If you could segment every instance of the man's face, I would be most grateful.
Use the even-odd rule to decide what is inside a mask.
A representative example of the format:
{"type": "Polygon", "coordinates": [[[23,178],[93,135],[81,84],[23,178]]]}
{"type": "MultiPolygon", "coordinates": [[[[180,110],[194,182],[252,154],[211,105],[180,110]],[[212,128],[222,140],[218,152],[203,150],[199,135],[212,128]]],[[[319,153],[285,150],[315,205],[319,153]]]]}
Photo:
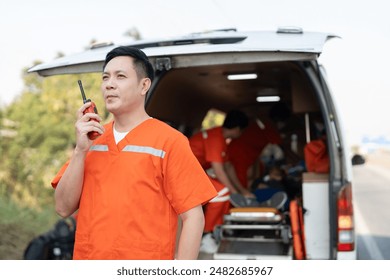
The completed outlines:
{"type": "Polygon", "coordinates": [[[239,127],[234,127],[236,128],[232,128],[230,131],[230,138],[232,139],[236,139],[240,137],[242,133],[242,129],[239,127]]]}
{"type": "Polygon", "coordinates": [[[149,87],[145,88],[145,82],[146,78],[139,79],[135,70],[133,62],[133,58],[126,56],[118,56],[109,61],[104,70],[102,76],[102,81],[101,88],[107,110],[115,115],[119,115],[124,113],[128,113],[133,111],[140,106],[143,106],[145,99],[145,95],[149,87]]]}

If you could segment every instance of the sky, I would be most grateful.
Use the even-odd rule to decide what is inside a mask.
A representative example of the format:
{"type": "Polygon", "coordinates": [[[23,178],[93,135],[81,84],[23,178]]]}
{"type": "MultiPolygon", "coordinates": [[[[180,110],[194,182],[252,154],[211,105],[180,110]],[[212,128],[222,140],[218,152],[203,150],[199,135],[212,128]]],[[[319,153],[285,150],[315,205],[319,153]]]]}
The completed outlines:
{"type": "Polygon", "coordinates": [[[144,38],[157,38],[189,34],[195,32],[226,28],[235,28],[242,31],[261,30],[275,30],[281,26],[290,26],[301,27],[305,31],[316,31],[332,33],[340,37],[327,42],[319,60],[326,68],[331,89],[342,117],[344,127],[350,144],[358,144],[363,136],[374,137],[384,136],[390,139],[390,1],[386,0],[265,0],[136,0],[60,0],[1,0],[0,5],[0,49],[1,55],[0,80],[0,106],[6,106],[21,94],[23,86],[21,77],[23,68],[32,66],[35,60],[47,62],[55,58],[59,52],[67,55],[83,51],[91,40],[120,42],[125,40],[124,33],[135,26],[144,38]]]}

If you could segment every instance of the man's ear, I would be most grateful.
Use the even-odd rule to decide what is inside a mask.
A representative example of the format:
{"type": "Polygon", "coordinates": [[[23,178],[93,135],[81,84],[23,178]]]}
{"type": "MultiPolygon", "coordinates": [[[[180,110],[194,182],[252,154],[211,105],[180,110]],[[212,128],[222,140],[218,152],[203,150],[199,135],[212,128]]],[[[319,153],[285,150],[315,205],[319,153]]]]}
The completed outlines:
{"type": "Polygon", "coordinates": [[[146,94],[150,88],[151,84],[151,80],[148,78],[143,78],[141,82],[142,84],[142,90],[141,94],[143,95],[147,95],[146,94]]]}

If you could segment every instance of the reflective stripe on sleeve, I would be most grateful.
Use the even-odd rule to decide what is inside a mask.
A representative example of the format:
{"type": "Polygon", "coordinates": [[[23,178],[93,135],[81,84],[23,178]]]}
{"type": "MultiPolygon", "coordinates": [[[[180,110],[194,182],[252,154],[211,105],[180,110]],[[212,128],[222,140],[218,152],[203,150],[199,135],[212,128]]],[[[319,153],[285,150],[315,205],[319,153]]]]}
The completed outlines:
{"type": "Polygon", "coordinates": [[[164,158],[166,153],[165,151],[156,149],[151,147],[144,146],[128,145],[124,147],[122,151],[127,152],[131,152],[144,153],[159,157],[164,158]]]}
{"type": "Polygon", "coordinates": [[[224,196],[220,197],[218,196],[209,201],[209,203],[225,202],[226,201],[230,200],[230,195],[226,195],[228,196],[224,196]]]}
{"type": "Polygon", "coordinates": [[[219,191],[216,197],[209,201],[210,203],[221,202],[228,201],[230,199],[229,190],[227,187],[224,187],[223,189],[219,191]]]}

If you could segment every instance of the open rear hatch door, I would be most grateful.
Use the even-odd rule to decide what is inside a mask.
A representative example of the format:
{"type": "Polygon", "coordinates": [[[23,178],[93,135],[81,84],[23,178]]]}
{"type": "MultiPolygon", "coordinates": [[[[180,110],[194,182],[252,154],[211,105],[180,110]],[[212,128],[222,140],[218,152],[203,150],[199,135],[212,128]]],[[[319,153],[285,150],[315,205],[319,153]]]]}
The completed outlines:
{"type": "MultiPolygon", "coordinates": [[[[197,33],[186,36],[167,39],[131,41],[120,45],[132,46],[140,48],[146,53],[157,70],[166,67],[176,68],[233,63],[297,60],[309,60],[316,59],[321,52],[324,44],[329,38],[336,37],[332,34],[309,32],[304,32],[298,29],[280,29],[276,32],[264,31],[243,32],[227,31],[220,31],[205,33],[197,33]],[[164,66],[159,58],[169,58],[169,63],[164,66]],[[248,54],[243,57],[243,53],[248,54]]],[[[49,62],[40,64],[30,68],[27,72],[36,72],[42,76],[97,72],[101,72],[105,57],[108,52],[119,45],[108,43],[94,46],[83,52],[59,58],[49,62]]]]}

